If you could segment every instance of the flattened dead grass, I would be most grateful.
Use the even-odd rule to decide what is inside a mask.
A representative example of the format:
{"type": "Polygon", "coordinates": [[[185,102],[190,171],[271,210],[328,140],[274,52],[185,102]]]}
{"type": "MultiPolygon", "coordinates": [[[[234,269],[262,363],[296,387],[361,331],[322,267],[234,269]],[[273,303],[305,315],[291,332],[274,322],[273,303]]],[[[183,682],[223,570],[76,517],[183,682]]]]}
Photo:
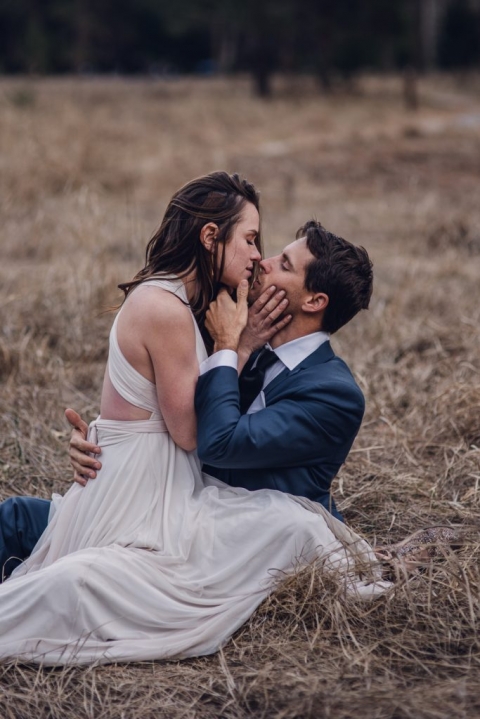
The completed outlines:
{"type": "Polygon", "coordinates": [[[469,527],[468,540],[458,552],[450,552],[410,580],[399,576],[396,591],[369,604],[342,601],[335,581],[312,567],[285,580],[219,654],[189,661],[46,670],[13,664],[0,666],[1,715],[6,717],[166,719],[264,717],[282,719],[365,716],[369,719],[474,719],[480,714],[480,650],[477,627],[479,612],[480,429],[479,186],[478,78],[460,88],[453,78],[435,78],[422,88],[423,106],[417,115],[404,113],[397,79],[364,78],[358,96],[325,99],[299,89],[292,98],[285,91],[267,105],[250,98],[244,82],[89,80],[4,81],[0,84],[1,208],[0,316],[0,498],[22,492],[47,497],[70,486],[63,407],[73,405],[89,419],[96,415],[112,315],[100,312],[120,298],[114,287],[141,266],[144,247],[174,189],[192,177],[217,168],[243,172],[263,190],[266,248],[272,252],[287,243],[304,220],[315,214],[327,227],[367,247],[375,263],[376,285],[371,309],[333,339],[334,348],[350,363],[367,397],[367,414],[355,447],[335,483],[335,495],[348,521],[375,543],[389,543],[422,526],[441,523],[469,527]]]}

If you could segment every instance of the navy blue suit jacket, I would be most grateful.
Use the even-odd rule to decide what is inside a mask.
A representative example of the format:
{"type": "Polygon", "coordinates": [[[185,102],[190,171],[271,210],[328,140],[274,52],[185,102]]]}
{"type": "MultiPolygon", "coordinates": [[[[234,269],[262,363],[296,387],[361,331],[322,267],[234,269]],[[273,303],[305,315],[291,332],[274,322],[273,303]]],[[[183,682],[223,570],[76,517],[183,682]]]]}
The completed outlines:
{"type": "Polygon", "coordinates": [[[195,401],[198,424],[198,454],[206,472],[212,474],[232,486],[240,486],[252,490],[270,488],[309,498],[320,503],[341,519],[330,494],[331,483],[348,454],[358,431],[364,414],[364,397],[345,362],[335,355],[327,341],[291,371],[286,369],[264,388],[266,408],[250,415],[240,415],[238,375],[231,367],[217,367],[199,377],[195,401]]]}

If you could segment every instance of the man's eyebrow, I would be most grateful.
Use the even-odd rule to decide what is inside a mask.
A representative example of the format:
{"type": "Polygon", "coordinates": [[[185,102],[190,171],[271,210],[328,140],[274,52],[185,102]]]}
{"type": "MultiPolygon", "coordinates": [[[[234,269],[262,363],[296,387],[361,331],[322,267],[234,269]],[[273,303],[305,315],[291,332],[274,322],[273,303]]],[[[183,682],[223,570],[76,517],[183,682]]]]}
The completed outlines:
{"type": "Polygon", "coordinates": [[[294,272],[295,270],[294,266],[288,254],[284,251],[282,253],[282,258],[285,262],[286,260],[294,272]]]}

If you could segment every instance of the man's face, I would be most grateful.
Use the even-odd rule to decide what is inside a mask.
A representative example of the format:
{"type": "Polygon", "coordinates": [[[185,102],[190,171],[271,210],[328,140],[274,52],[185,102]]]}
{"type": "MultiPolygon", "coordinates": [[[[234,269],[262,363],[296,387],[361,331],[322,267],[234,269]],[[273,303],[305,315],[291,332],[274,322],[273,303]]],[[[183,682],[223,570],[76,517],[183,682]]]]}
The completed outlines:
{"type": "Polygon", "coordinates": [[[267,289],[274,284],[278,290],[284,289],[289,303],[286,312],[293,315],[298,314],[305,299],[309,294],[304,285],[306,268],[314,258],[307,247],[306,238],[300,238],[286,246],[280,254],[260,261],[260,272],[257,279],[251,289],[249,295],[249,300],[253,302],[267,289]]]}

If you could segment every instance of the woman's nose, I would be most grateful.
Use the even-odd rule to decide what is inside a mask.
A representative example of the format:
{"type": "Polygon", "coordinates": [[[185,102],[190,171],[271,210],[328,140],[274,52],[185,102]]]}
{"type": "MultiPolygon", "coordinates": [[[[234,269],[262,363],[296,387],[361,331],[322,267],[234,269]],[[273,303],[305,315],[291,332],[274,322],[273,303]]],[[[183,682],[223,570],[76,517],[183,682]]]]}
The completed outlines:
{"type": "Polygon", "coordinates": [[[259,262],[262,260],[262,256],[259,250],[255,247],[253,252],[251,256],[251,260],[255,262],[259,262]]]}

